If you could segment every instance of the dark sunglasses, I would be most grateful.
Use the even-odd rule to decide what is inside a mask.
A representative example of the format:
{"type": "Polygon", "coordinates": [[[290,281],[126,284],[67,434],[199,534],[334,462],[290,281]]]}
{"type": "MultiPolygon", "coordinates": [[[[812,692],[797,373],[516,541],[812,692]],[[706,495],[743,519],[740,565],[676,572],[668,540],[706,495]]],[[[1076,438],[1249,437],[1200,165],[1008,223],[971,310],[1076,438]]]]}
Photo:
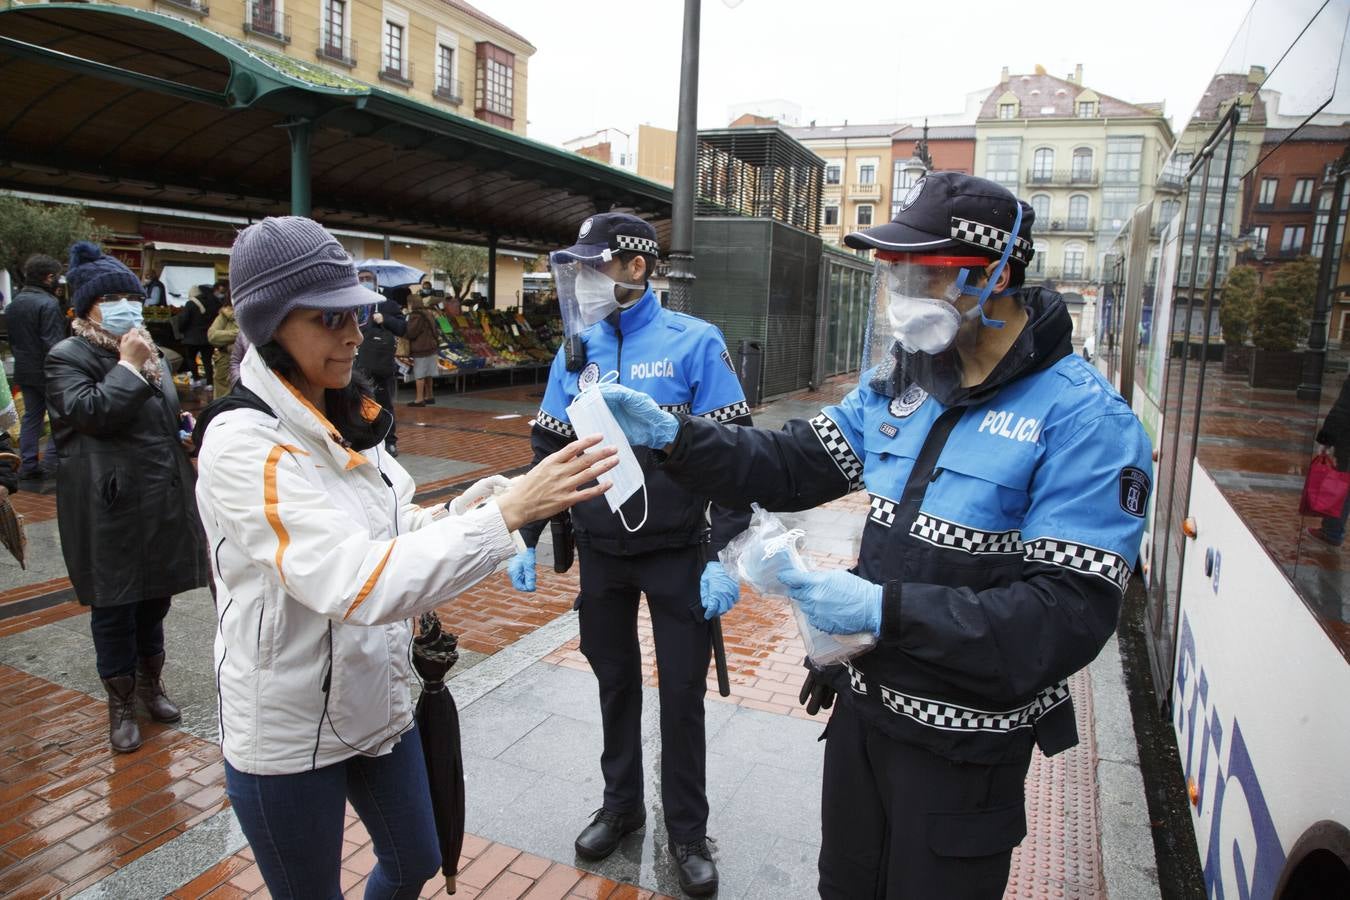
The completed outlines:
{"type": "Polygon", "coordinates": [[[345,327],[348,319],[353,317],[358,327],[364,326],[369,322],[373,306],[371,304],[339,310],[326,310],[322,312],[322,320],[325,327],[331,330],[340,330],[345,327]]]}

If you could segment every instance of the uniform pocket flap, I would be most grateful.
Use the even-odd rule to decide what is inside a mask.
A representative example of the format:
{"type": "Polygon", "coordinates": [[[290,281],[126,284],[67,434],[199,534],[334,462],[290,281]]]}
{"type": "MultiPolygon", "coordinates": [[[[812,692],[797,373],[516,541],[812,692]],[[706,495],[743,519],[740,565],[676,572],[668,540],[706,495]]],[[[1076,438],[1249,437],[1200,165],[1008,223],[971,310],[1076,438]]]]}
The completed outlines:
{"type": "Polygon", "coordinates": [[[988,856],[1010,850],[1024,838],[1027,830],[1024,803],[977,811],[945,813],[937,812],[928,814],[928,841],[931,852],[944,857],[969,858],[988,856]]]}

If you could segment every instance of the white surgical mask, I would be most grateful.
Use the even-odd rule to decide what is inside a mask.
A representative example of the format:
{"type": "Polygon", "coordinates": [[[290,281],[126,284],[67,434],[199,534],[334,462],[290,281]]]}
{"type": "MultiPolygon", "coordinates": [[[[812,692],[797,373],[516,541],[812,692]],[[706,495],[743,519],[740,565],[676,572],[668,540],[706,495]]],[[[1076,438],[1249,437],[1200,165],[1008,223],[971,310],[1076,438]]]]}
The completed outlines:
{"type": "Polygon", "coordinates": [[[602,320],[621,306],[616,297],[616,288],[621,287],[634,290],[643,290],[646,286],[623,282],[618,282],[591,266],[582,266],[577,273],[574,288],[583,324],[588,327],[602,320]]]}
{"type": "Polygon", "coordinates": [[[617,448],[618,464],[603,476],[613,484],[604,496],[612,511],[618,515],[626,531],[636,533],[645,525],[649,510],[647,506],[645,476],[626,436],[618,424],[598,389],[593,387],[582,390],[569,406],[566,414],[579,437],[595,434],[602,435],[601,447],[613,447],[617,448]],[[621,509],[622,504],[641,489],[644,495],[644,514],[638,525],[630,528],[621,509]]]}
{"type": "Polygon", "coordinates": [[[978,307],[974,307],[963,316],[950,301],[890,294],[888,306],[888,316],[895,338],[906,351],[937,354],[947,349],[953,344],[962,323],[979,315],[978,307]]]}

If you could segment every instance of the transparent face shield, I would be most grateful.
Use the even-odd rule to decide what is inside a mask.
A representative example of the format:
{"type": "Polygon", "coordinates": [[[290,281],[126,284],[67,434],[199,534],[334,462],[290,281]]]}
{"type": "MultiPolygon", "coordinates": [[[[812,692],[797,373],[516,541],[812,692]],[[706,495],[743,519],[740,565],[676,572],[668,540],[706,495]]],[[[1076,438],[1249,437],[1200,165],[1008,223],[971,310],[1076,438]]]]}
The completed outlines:
{"type": "Polygon", "coordinates": [[[615,257],[618,252],[606,249],[593,257],[579,257],[566,251],[557,251],[550,255],[550,265],[558,296],[565,335],[569,339],[583,332],[619,308],[618,288],[645,290],[645,285],[616,281],[601,269],[615,257]]]}
{"type": "Polygon", "coordinates": [[[981,293],[973,285],[979,281],[992,260],[984,257],[899,254],[877,254],[871,285],[871,298],[865,336],[863,369],[886,365],[894,361],[896,347],[907,352],[940,353],[950,347],[962,323],[981,316],[978,303],[962,313],[959,301],[963,293],[981,293]]]}

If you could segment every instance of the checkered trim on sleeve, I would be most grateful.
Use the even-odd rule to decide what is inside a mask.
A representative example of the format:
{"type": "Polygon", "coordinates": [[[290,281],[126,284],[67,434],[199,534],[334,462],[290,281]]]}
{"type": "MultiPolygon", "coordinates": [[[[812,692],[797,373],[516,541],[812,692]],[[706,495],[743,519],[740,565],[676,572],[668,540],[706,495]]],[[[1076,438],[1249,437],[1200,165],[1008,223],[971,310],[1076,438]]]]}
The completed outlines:
{"type": "Polygon", "coordinates": [[[658,245],[656,241],[651,239],[637,236],[619,234],[614,236],[615,241],[617,245],[616,249],[623,251],[630,251],[654,255],[658,255],[658,245]]]}
{"type": "Polygon", "coordinates": [[[1022,554],[1024,550],[1019,529],[997,532],[983,531],[934,517],[921,512],[916,518],[910,530],[912,536],[939,547],[960,550],[972,554],[1022,554]]]}
{"type": "Polygon", "coordinates": [[[809,421],[822,445],[828,452],[839,469],[849,482],[849,491],[856,490],[862,487],[863,464],[846,440],[840,428],[826,414],[822,413],[809,421]]]}
{"type": "Polygon", "coordinates": [[[1025,556],[1028,561],[1044,562],[1065,567],[1080,572],[1098,576],[1112,583],[1123,593],[1129,581],[1130,567],[1124,558],[1112,551],[1052,538],[1042,538],[1026,543],[1025,556]]]}
{"type": "Polygon", "coordinates": [[[869,519],[878,524],[888,528],[894,524],[896,516],[897,501],[871,492],[869,519]]]}
{"type": "Polygon", "coordinates": [[[692,406],[688,403],[680,403],[682,404],[660,405],[660,409],[666,412],[677,415],[689,414],[692,406]]]}
{"type": "Polygon", "coordinates": [[[725,423],[741,417],[750,415],[750,407],[746,401],[738,401],[738,402],[700,414],[701,417],[709,418],[718,423],[725,423]]]}
{"type": "Polygon", "coordinates": [[[990,711],[970,708],[944,701],[931,700],[906,694],[882,685],[879,690],[883,706],[890,711],[926,726],[947,731],[1008,733],[1033,726],[1037,719],[1070,697],[1067,682],[1061,682],[1043,691],[1030,703],[1022,707],[1004,711],[990,711]]]}
{"type": "Polygon", "coordinates": [[[537,412],[535,423],[545,429],[566,438],[570,439],[575,437],[575,429],[569,424],[547,413],[542,408],[537,412]]]}
{"type": "Polygon", "coordinates": [[[854,692],[865,696],[867,692],[864,678],[862,674],[845,659],[844,665],[850,676],[850,687],[854,692]]]}
{"type": "MultiPolygon", "coordinates": [[[[950,236],[955,240],[998,253],[1002,254],[1011,233],[992,226],[953,216],[951,220],[950,236]]],[[[1033,254],[1033,244],[1020,236],[1015,238],[1011,257],[1025,264],[1030,262],[1033,254]]]]}

